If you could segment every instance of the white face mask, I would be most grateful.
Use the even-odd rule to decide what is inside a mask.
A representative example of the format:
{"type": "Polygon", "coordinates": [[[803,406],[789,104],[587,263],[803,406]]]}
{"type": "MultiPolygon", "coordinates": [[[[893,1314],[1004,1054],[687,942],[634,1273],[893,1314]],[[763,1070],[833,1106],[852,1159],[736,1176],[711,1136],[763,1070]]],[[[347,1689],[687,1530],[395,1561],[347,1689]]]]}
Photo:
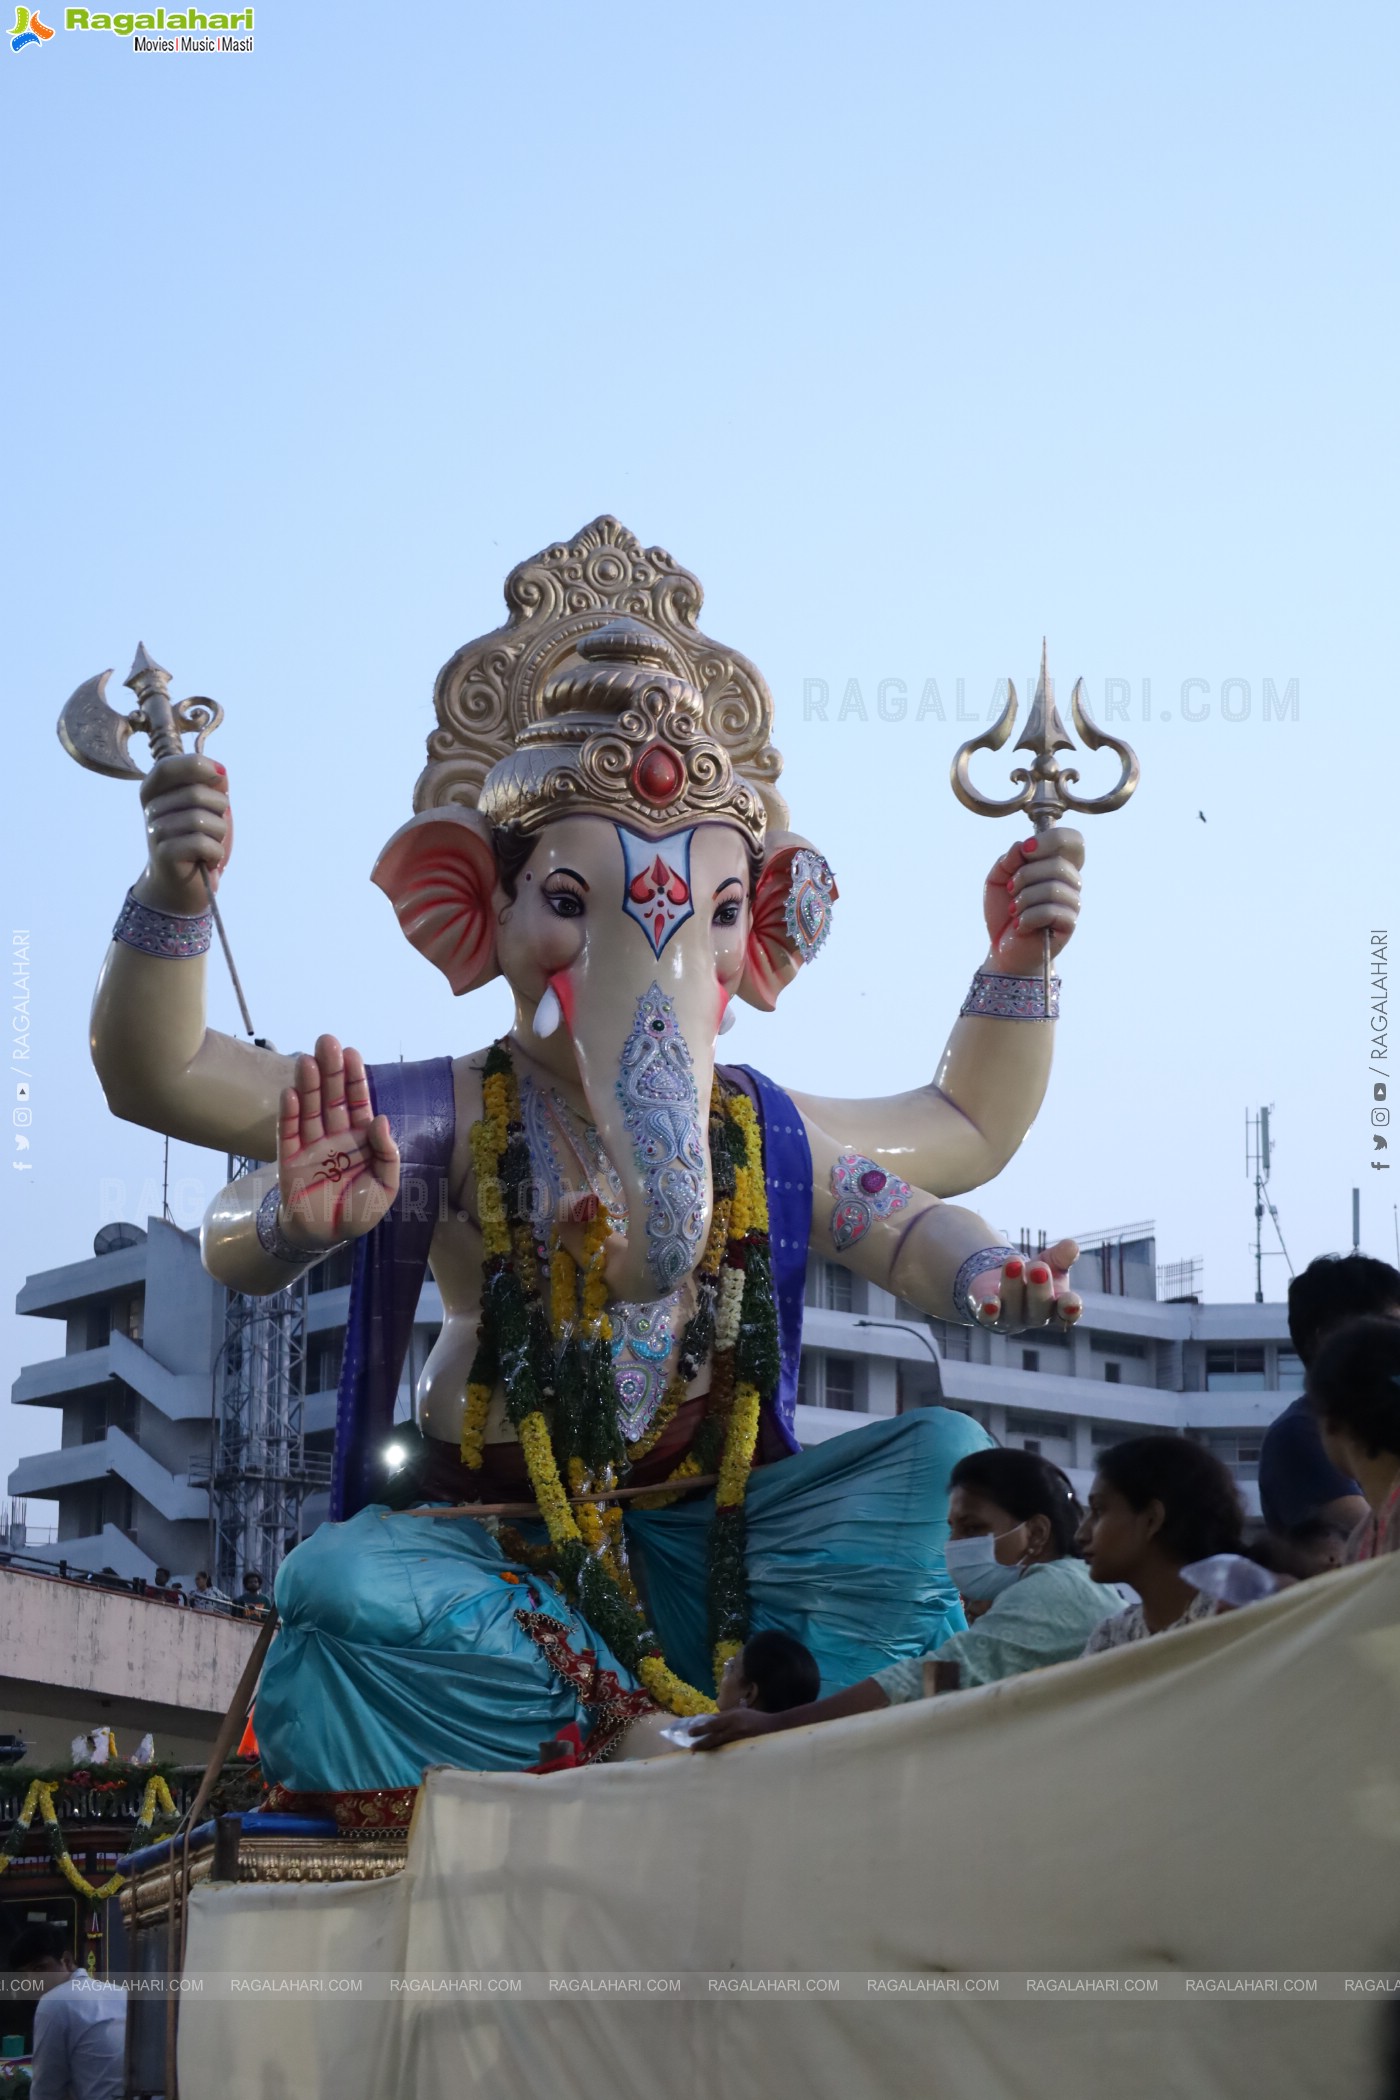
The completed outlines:
{"type": "Polygon", "coordinates": [[[995,1550],[1000,1538],[1011,1537],[1023,1527],[1017,1526],[996,1538],[986,1535],[963,1540],[949,1540],[945,1547],[945,1560],[950,1577],[964,1600],[970,1602],[989,1602],[1018,1580],[1023,1570],[1016,1564],[1007,1565],[997,1559],[995,1550]]]}

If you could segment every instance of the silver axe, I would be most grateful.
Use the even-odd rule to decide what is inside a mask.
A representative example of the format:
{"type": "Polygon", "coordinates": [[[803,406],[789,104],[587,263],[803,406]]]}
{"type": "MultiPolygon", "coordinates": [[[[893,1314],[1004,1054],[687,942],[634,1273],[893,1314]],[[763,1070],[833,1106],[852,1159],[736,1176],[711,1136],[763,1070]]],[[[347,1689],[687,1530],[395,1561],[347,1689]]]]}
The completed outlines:
{"type": "MultiPolygon", "coordinates": [[[[146,776],[128,754],[132,734],[146,734],[154,761],[181,754],[183,733],[195,732],[195,753],[202,755],[207,737],[223,721],[223,707],[203,695],[172,702],[169,694],[170,674],[153,659],[140,642],[125,685],[136,694],[138,705],[124,715],[110,705],[105,696],[111,669],[86,680],[75,690],[61,712],[57,728],[58,738],[69,755],[86,769],[117,779],[139,780],[146,776]]],[[[247,1033],[254,1038],[255,1030],[207,869],[200,865],[211,911],[247,1033]]]]}

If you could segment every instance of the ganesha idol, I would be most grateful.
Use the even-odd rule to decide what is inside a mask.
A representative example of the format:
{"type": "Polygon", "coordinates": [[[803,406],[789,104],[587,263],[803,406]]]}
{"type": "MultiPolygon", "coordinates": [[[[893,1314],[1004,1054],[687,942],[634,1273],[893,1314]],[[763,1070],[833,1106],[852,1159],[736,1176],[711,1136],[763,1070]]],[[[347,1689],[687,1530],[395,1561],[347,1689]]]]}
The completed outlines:
{"type": "MultiPolygon", "coordinates": [[[[162,758],[143,783],[150,859],[123,907],[95,999],[93,1056],[113,1111],[182,1140],[277,1163],[232,1182],[205,1219],[204,1260],[231,1289],[272,1294],[349,1240],[356,1250],[337,1422],[331,1519],[287,1557],[275,1586],[280,1618],[255,1710],[265,1770],[283,1800],[357,1801],[415,1787],[426,1765],[524,1769],[561,1738],[584,1761],[608,1755],[639,1717],[707,1710],[719,1672],[750,1630],[782,1626],[811,1647],[828,1691],[930,1648],[965,1623],[942,1559],[949,1468],[988,1439],[971,1417],[937,1407],[876,1419],[804,1452],[794,1433],[804,1282],[809,1257],[840,1264],[939,1318],[1013,1331],[1074,1320],[1069,1241],[1026,1261],[953,1197],[994,1177],[1020,1145],[1047,1087],[1053,1032],[1041,962],[1074,931],[1083,847],[1076,833],[1052,830],[1013,848],[992,868],[981,899],[989,945],[929,1083],[887,1098],[816,1098],[719,1056],[736,997],[767,1013],[827,943],[838,887],[823,852],[788,827],[767,686],[749,661],[699,632],[696,578],[606,517],[511,572],[505,625],[459,651],[442,670],[414,811],[372,870],[408,941],[464,996],[503,974],[515,999],[510,1032],[483,1051],[371,1066],[329,1034],[295,1057],[206,1028],[207,872],[226,871],[231,831],[224,770],[195,754],[162,758]],[[417,1387],[413,1494],[385,1499],[385,1457],[417,1299],[431,1269],[445,1321],[417,1387]]],[[[948,931],[931,932],[918,977],[941,969],[948,931]]]]}

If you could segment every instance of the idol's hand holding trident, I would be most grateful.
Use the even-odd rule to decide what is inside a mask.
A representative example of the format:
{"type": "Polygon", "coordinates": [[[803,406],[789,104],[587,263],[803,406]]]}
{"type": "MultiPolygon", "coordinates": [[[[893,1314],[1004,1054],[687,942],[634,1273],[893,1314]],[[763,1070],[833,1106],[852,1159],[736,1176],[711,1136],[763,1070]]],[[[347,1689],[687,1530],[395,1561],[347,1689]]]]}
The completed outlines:
{"type": "Polygon", "coordinates": [[[988,877],[985,900],[988,929],[997,966],[1012,975],[1027,974],[1026,964],[1038,943],[1043,989],[1042,1018],[1053,1019],[1051,962],[1074,929],[1084,842],[1076,831],[1055,829],[1063,814],[1098,814],[1122,808],[1138,784],[1141,768],[1129,745],[1097,728],[1083,706],[1083,680],[1076,682],[1070,705],[1075,726],[1088,749],[1110,748],[1120,759],[1120,779],[1108,793],[1087,799],[1071,792],[1079,772],[1061,766],[1055,754],[1075,748],[1058,714],[1048,676],[1044,642],[1039,680],[1027,725],[1015,748],[1033,754],[1033,765],[1011,771],[1019,792],[999,801],[984,796],[970,781],[970,758],[979,749],[999,750],[1010,736],[1018,710],[1017,695],[1009,680],[1007,704],[994,726],[961,746],[952,764],[951,783],[959,802],[978,815],[995,816],[1026,813],[1036,837],[1009,849],[988,877]]]}

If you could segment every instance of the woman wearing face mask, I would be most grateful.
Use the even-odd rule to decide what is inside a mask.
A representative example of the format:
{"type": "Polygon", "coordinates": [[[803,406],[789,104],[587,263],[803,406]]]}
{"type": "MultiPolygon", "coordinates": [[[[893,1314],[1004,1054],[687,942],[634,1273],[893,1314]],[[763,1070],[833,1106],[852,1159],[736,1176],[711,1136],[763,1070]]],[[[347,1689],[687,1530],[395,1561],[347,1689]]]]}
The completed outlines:
{"type": "Polygon", "coordinates": [[[986,1683],[1081,1655],[1090,1630],[1123,1605],[1118,1591],[1097,1584],[1076,1554],[1075,1535],[1082,1513],[1064,1473],[1032,1453],[996,1448],[973,1452],[959,1461],[950,1474],[948,1570],[974,1623],[939,1646],[930,1656],[901,1662],[828,1697],[774,1715],[743,1708],[713,1716],[696,1730],[695,1748],[712,1749],[741,1738],[902,1703],[939,1691],[986,1683]]]}

